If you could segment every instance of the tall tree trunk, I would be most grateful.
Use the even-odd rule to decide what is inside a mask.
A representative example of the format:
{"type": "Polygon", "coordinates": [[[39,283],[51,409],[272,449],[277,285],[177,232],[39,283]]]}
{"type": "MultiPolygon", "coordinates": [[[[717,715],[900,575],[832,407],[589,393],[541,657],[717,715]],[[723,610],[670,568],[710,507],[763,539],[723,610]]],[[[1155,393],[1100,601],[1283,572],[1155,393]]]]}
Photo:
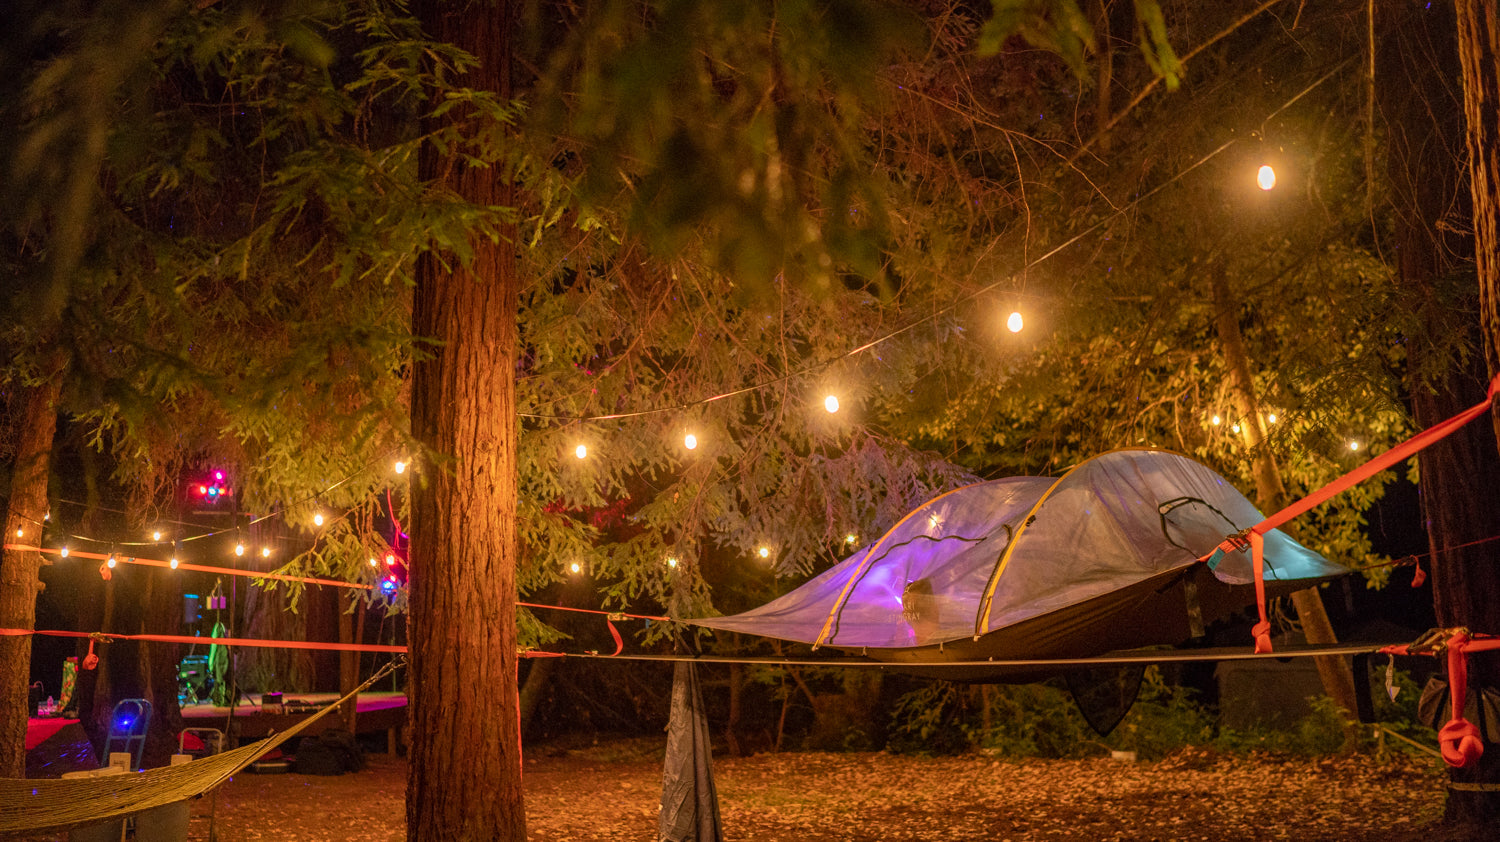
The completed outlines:
{"type": "MultiPolygon", "coordinates": [[[[526,840],[521,773],[515,610],[517,484],[515,378],[519,269],[513,228],[506,228],[497,242],[475,236],[471,261],[446,265],[429,255],[419,262],[413,314],[414,334],[439,341],[413,369],[412,426],[427,455],[413,489],[410,600],[410,714],[413,731],[407,794],[408,839],[429,842],[449,840],[526,840]]],[[[462,80],[473,88],[494,93],[503,103],[510,99],[511,40],[515,9],[511,3],[443,3],[427,0],[418,12],[429,35],[476,55],[480,64],[462,80]]],[[[428,146],[421,157],[420,172],[480,207],[513,206],[513,187],[501,172],[443,156],[428,146]]],[[[429,132],[472,116],[451,112],[423,128],[429,132]]]]}
{"type": "MultiPolygon", "coordinates": [[[[1259,407],[1250,360],[1238,323],[1238,303],[1230,290],[1222,268],[1214,267],[1211,279],[1218,337],[1230,379],[1242,434],[1251,457],[1259,507],[1269,515],[1287,504],[1285,488],[1273,455],[1265,443],[1266,431],[1259,407]]],[[[1314,659],[1325,693],[1345,711],[1351,721],[1357,706],[1352,668],[1342,657],[1324,656],[1314,659]]],[[[1292,598],[1308,642],[1314,644],[1338,643],[1319,592],[1315,587],[1293,593],[1292,598]]],[[[1346,748],[1353,748],[1355,735],[1352,726],[1346,729],[1346,748]]]]}
{"type": "MultiPolygon", "coordinates": [[[[1396,213],[1400,280],[1421,319],[1422,334],[1408,343],[1412,411],[1418,427],[1429,427],[1480,401],[1485,389],[1486,356],[1495,372],[1493,330],[1486,337],[1472,313],[1485,298],[1485,272],[1489,272],[1489,303],[1483,323],[1494,324],[1496,139],[1496,16],[1493,4],[1488,9],[1488,35],[1463,31],[1478,24],[1479,6],[1461,2],[1457,27],[1446,4],[1421,10],[1412,5],[1392,9],[1380,67],[1381,108],[1388,125],[1390,180],[1396,213]],[[1462,218],[1471,201],[1479,205],[1481,170],[1487,179],[1488,223],[1475,218],[1475,231],[1488,226],[1476,243],[1456,233],[1463,225],[1439,225],[1447,217],[1462,218]],[[1466,104],[1467,117],[1490,121],[1470,128],[1468,150],[1458,100],[1477,96],[1485,100],[1466,104]],[[1465,271],[1476,244],[1481,255],[1478,294],[1465,271]],[[1470,40],[1462,66],[1454,38],[1470,40]],[[1462,72],[1466,84],[1460,93],[1451,82],[1462,72]],[[1468,78],[1471,71],[1488,75],[1488,81],[1468,78]],[[1474,142],[1490,146],[1473,155],[1474,142]],[[1487,354],[1464,354],[1481,345],[1487,354]],[[1466,175],[1476,180],[1472,188],[1465,184],[1466,175]],[[1472,169],[1461,166],[1472,155],[1472,169]]],[[[1472,423],[1419,453],[1419,485],[1432,556],[1433,593],[1438,624],[1500,633],[1500,553],[1493,544],[1465,545],[1500,533],[1500,460],[1494,428],[1472,423]]],[[[1500,748],[1491,744],[1475,767],[1449,770],[1452,781],[1465,788],[1449,788],[1445,819],[1476,830],[1500,823],[1500,793],[1467,787],[1500,784],[1500,748]]],[[[1470,667],[1470,687],[1500,687],[1500,672],[1494,657],[1474,657],[1470,667]]]]}
{"type": "MultiPolygon", "coordinates": [[[[1463,100],[1475,239],[1475,258],[1480,298],[1480,318],[1487,369],[1491,376],[1500,373],[1500,3],[1495,0],[1457,0],[1457,43],[1463,83],[1463,100]]],[[[1491,414],[1496,433],[1500,439],[1500,405],[1491,414]]]]}
{"type": "MultiPolygon", "coordinates": [[[[4,535],[5,543],[19,542],[39,547],[43,536],[41,526],[48,512],[48,483],[53,442],[55,436],[61,376],[55,375],[28,389],[24,412],[19,421],[17,450],[4,535]]],[[[27,726],[32,642],[31,636],[0,636],[0,776],[15,778],[24,777],[25,735],[27,726]]],[[[41,554],[7,549],[0,558],[0,628],[34,630],[36,599],[43,586],[39,574],[42,563],[41,554]]]]}
{"type": "MultiPolygon", "coordinates": [[[[356,638],[355,612],[363,610],[362,601],[352,593],[347,595],[336,594],[338,617],[339,641],[344,645],[363,642],[356,638]]],[[[342,651],[338,653],[339,663],[339,680],[338,691],[341,698],[349,694],[359,685],[359,653],[355,651],[342,651]]],[[[351,733],[357,733],[357,697],[350,700],[342,711],[343,727],[351,733]]]]}

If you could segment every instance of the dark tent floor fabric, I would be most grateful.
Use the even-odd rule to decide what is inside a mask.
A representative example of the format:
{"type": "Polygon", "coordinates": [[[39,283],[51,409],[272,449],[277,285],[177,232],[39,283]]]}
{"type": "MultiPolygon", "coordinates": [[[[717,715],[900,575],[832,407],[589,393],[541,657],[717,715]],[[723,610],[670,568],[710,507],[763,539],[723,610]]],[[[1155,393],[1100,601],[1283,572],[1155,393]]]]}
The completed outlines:
{"type": "MultiPolygon", "coordinates": [[[[882,659],[908,661],[1073,657],[1155,644],[1175,644],[1187,640],[1198,624],[1221,619],[1254,602],[1253,568],[1248,549],[1226,554],[1214,552],[1223,539],[1264,520],[1257,508],[1220,475],[1185,456],[1152,448],[1112,451],[1082,463],[1060,478],[1016,477],[980,483],[944,494],[911,512],[881,538],[783,597],[740,615],[691,619],[696,625],[860,652],[882,659]]],[[[1275,529],[1266,535],[1264,578],[1271,594],[1290,592],[1348,572],[1275,529]]]]}

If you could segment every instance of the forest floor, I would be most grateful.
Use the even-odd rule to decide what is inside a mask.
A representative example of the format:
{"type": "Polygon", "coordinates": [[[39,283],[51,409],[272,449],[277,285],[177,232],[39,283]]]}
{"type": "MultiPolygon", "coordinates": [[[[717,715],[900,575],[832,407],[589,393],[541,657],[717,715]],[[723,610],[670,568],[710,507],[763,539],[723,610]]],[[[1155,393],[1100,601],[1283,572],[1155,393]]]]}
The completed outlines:
{"type": "MultiPolygon", "coordinates": [[[[772,753],[713,760],[725,839],[818,842],[837,840],[1267,840],[1436,840],[1449,838],[1432,827],[1441,815],[1446,778],[1436,762],[1400,757],[1379,761],[1367,755],[1314,758],[1223,754],[1187,748],[1159,761],[997,759],[979,754],[951,757],[925,757],[872,753],[772,753]]],[[[210,806],[221,842],[272,840],[299,842],[378,842],[404,840],[405,760],[376,755],[362,772],[335,777],[239,774],[215,796],[195,803],[192,839],[206,839],[210,806]]],[[[664,739],[615,741],[573,750],[535,748],[525,759],[525,784],[529,839],[542,842],[655,842],[664,739]]]]}

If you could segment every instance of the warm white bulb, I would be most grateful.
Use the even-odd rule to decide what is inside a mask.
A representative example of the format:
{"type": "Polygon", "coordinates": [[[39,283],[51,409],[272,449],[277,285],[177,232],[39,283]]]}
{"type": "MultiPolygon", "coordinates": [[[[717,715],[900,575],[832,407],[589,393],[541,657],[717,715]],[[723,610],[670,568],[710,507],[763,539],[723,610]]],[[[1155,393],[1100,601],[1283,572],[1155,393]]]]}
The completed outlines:
{"type": "Polygon", "coordinates": [[[1276,175],[1274,169],[1268,164],[1261,166],[1258,171],[1256,181],[1260,189],[1267,191],[1273,189],[1276,183],[1276,175]]]}
{"type": "Polygon", "coordinates": [[[152,537],[153,541],[161,541],[162,533],[158,530],[152,532],[152,537]]]}
{"type": "Polygon", "coordinates": [[[763,546],[758,549],[758,553],[761,558],[768,558],[770,554],[769,548],[763,546]]]}
{"type": "Polygon", "coordinates": [[[106,561],[107,567],[112,569],[116,567],[118,562],[115,554],[111,553],[108,557],[106,561]]]}
{"type": "Polygon", "coordinates": [[[263,547],[261,553],[262,557],[267,558],[271,556],[272,552],[271,548],[267,547],[263,547]]]}
{"type": "Polygon", "coordinates": [[[397,460],[394,464],[394,470],[397,475],[402,474],[406,470],[407,464],[406,462],[397,460]]]}
{"type": "Polygon", "coordinates": [[[678,560],[674,557],[669,557],[667,560],[667,564],[669,568],[674,568],[678,565],[678,560]]]}
{"type": "Polygon", "coordinates": [[[572,562],[570,565],[570,571],[575,574],[581,573],[581,565],[577,562],[572,562]]]}
{"type": "Polygon", "coordinates": [[[179,559],[174,556],[169,561],[169,568],[174,570],[178,568],[179,564],[179,559]]]}
{"type": "Polygon", "coordinates": [[[60,550],[60,557],[66,558],[70,555],[70,551],[67,546],[63,546],[60,550]]]}
{"type": "Polygon", "coordinates": [[[394,566],[396,563],[396,557],[392,554],[387,554],[385,557],[385,564],[388,566],[394,566]]]}
{"type": "Polygon", "coordinates": [[[684,439],[684,445],[687,449],[692,450],[696,448],[698,444],[698,440],[694,434],[688,433],[684,439]]]}
{"type": "Polygon", "coordinates": [[[16,529],[16,537],[22,537],[24,534],[24,530],[21,526],[16,529]]]}
{"type": "Polygon", "coordinates": [[[1240,424],[1236,423],[1232,425],[1232,431],[1235,433],[1241,433],[1241,428],[1240,424]]]}
{"type": "Polygon", "coordinates": [[[851,533],[845,536],[845,543],[850,544],[856,544],[858,539],[856,535],[851,533]]]}
{"type": "Polygon", "coordinates": [[[369,566],[376,567],[378,564],[377,560],[372,556],[368,561],[369,566]]]}
{"type": "Polygon", "coordinates": [[[830,394],[824,398],[824,406],[828,413],[835,413],[840,409],[840,404],[837,396],[830,394]]]}
{"type": "Polygon", "coordinates": [[[1216,414],[1212,416],[1210,421],[1212,425],[1217,426],[1221,424],[1223,419],[1218,415],[1216,414]]]}
{"type": "Polygon", "coordinates": [[[1355,441],[1350,441],[1349,446],[1350,451],[1357,451],[1360,446],[1359,442],[1355,441]]]}
{"type": "Polygon", "coordinates": [[[1277,422],[1277,417],[1275,413],[1270,413],[1267,417],[1267,423],[1273,424],[1277,422]]]}
{"type": "Polygon", "coordinates": [[[314,525],[321,527],[324,523],[324,515],[320,512],[314,514],[313,521],[314,525]]]}
{"type": "Polygon", "coordinates": [[[587,446],[583,444],[578,444],[575,449],[575,457],[581,460],[586,458],[588,454],[587,446]]]}
{"type": "Polygon", "coordinates": [[[1013,333],[1018,333],[1023,329],[1024,325],[1023,317],[1021,313],[1017,311],[1012,311],[1008,317],[1006,324],[1009,331],[1013,333]]]}
{"type": "Polygon", "coordinates": [[[246,550],[245,546],[243,544],[237,543],[234,550],[236,556],[243,556],[246,550]]]}

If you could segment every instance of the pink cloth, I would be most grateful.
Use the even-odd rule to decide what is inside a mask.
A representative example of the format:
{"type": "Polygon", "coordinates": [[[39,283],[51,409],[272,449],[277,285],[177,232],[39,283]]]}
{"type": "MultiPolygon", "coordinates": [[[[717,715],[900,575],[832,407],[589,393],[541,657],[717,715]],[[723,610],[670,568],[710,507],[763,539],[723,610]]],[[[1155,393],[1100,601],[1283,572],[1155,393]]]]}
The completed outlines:
{"type": "Polygon", "coordinates": [[[42,719],[29,717],[25,741],[25,750],[32,750],[66,726],[76,724],[80,720],[73,719],[51,718],[42,719]]]}

